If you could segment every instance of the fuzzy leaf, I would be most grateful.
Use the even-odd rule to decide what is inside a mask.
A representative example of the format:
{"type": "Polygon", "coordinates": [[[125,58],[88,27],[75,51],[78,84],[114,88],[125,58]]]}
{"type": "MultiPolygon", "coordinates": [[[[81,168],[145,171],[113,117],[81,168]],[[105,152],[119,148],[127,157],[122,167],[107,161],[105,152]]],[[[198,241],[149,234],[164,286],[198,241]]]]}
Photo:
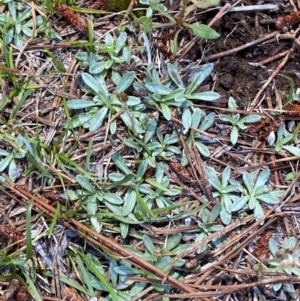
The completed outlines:
{"type": "Polygon", "coordinates": [[[156,178],[157,183],[162,184],[164,175],[164,166],[163,162],[161,162],[157,165],[155,175],[155,180],[156,178]]]}
{"type": "Polygon", "coordinates": [[[0,171],[2,171],[8,166],[11,161],[12,159],[13,161],[13,154],[11,154],[9,155],[1,161],[0,162],[0,171]]]}
{"type": "Polygon", "coordinates": [[[220,120],[224,122],[227,122],[232,124],[233,122],[232,117],[230,115],[220,114],[219,117],[220,120]]]}
{"type": "Polygon", "coordinates": [[[222,207],[222,209],[220,213],[220,217],[222,222],[226,225],[227,225],[231,223],[231,219],[232,219],[231,213],[228,213],[226,209],[224,208],[226,207],[222,207]]]}
{"type": "Polygon", "coordinates": [[[164,138],[164,143],[169,145],[172,144],[177,143],[179,140],[178,136],[175,131],[174,133],[173,131],[172,135],[166,134],[164,138]]]}
{"type": "Polygon", "coordinates": [[[228,107],[231,109],[237,109],[238,107],[238,106],[234,98],[230,96],[228,100],[228,107]]]}
{"type": "Polygon", "coordinates": [[[182,118],[182,123],[185,129],[186,130],[187,130],[191,127],[192,121],[192,116],[189,108],[185,108],[183,111],[182,118]]]}
{"type": "Polygon", "coordinates": [[[267,193],[269,194],[263,194],[256,197],[259,200],[269,205],[273,205],[278,203],[280,201],[277,198],[272,195],[273,194],[267,193]]]}
{"type": "Polygon", "coordinates": [[[295,156],[300,157],[300,148],[295,146],[283,146],[282,148],[286,150],[291,153],[291,154],[295,156]]]}
{"type": "Polygon", "coordinates": [[[216,39],[220,37],[220,33],[219,35],[215,30],[204,24],[192,25],[188,23],[185,22],[182,24],[186,27],[190,28],[197,37],[204,39],[216,39]]]}
{"type": "Polygon", "coordinates": [[[208,148],[203,144],[197,141],[196,140],[195,144],[200,153],[204,156],[208,157],[210,156],[210,152],[208,148]]]}
{"type": "Polygon", "coordinates": [[[192,126],[197,127],[199,126],[201,120],[202,114],[203,116],[203,111],[199,108],[194,108],[194,110],[192,116],[192,126]]]}
{"type": "Polygon", "coordinates": [[[116,88],[116,92],[118,93],[126,91],[132,84],[134,80],[135,76],[135,72],[133,71],[129,71],[125,73],[125,74],[121,79],[118,84],[116,88]]]}
{"type": "Polygon", "coordinates": [[[214,65],[211,63],[209,64],[204,65],[194,77],[191,83],[187,89],[185,94],[187,95],[191,95],[200,85],[210,74],[212,72],[213,68],[214,65]]]}
{"type": "Polygon", "coordinates": [[[246,196],[239,198],[233,202],[231,210],[233,211],[231,212],[234,212],[242,209],[246,204],[248,200],[248,197],[244,197],[246,196]]]}
{"type": "Polygon", "coordinates": [[[254,188],[254,184],[251,174],[247,173],[249,172],[244,172],[243,175],[243,181],[246,186],[249,193],[251,193],[252,192],[254,188]]]}
{"type": "Polygon", "coordinates": [[[218,93],[211,91],[206,91],[208,92],[204,92],[194,93],[190,95],[186,95],[188,99],[200,100],[205,101],[212,101],[216,100],[220,98],[220,95],[218,93]]]}
{"type": "Polygon", "coordinates": [[[242,122],[247,123],[251,123],[258,122],[261,118],[261,116],[259,115],[251,114],[253,115],[249,115],[242,118],[242,122]]]}
{"type": "Polygon", "coordinates": [[[106,192],[108,193],[105,193],[103,197],[104,199],[112,204],[117,205],[123,204],[123,200],[117,195],[114,193],[106,192]]]}
{"type": "Polygon", "coordinates": [[[171,117],[172,117],[170,108],[165,104],[163,103],[160,104],[162,111],[162,113],[165,119],[169,121],[170,119],[171,121],[171,117]]]}
{"type": "Polygon", "coordinates": [[[90,66],[89,71],[92,74],[98,74],[102,73],[105,69],[105,63],[107,62],[102,61],[104,62],[97,62],[90,66]]]}
{"type": "Polygon", "coordinates": [[[120,233],[122,238],[125,239],[127,237],[129,230],[129,224],[127,223],[120,222],[120,233]]]}
{"type": "Polygon", "coordinates": [[[116,165],[125,175],[130,174],[132,173],[127,166],[123,158],[116,152],[111,156],[111,157],[113,161],[116,165]]]}
{"type": "Polygon", "coordinates": [[[91,184],[87,178],[81,175],[77,175],[76,178],[76,180],[82,188],[83,188],[87,191],[93,194],[97,193],[97,191],[93,185],[91,184]]]}
{"type": "Polygon", "coordinates": [[[262,172],[261,172],[257,178],[255,185],[255,188],[263,185],[266,184],[266,183],[269,179],[270,174],[270,170],[268,169],[266,169],[262,172]]]}
{"type": "Polygon", "coordinates": [[[221,204],[218,204],[214,206],[209,216],[207,221],[208,223],[212,223],[215,222],[215,221],[219,215],[222,207],[221,204]]]}
{"type": "Polygon", "coordinates": [[[153,93],[157,93],[161,95],[168,95],[168,94],[173,91],[169,88],[161,84],[155,83],[156,82],[151,82],[146,84],[146,88],[151,92],[153,93]]]}
{"type": "Polygon", "coordinates": [[[269,243],[269,249],[273,256],[275,257],[278,250],[277,245],[274,239],[272,238],[270,238],[269,243]]]}
{"type": "Polygon", "coordinates": [[[182,234],[180,233],[176,233],[178,234],[175,234],[170,237],[169,238],[166,245],[166,250],[169,251],[173,250],[176,246],[177,247],[181,240],[182,236],[182,234]]]}
{"type": "Polygon", "coordinates": [[[235,126],[233,126],[232,129],[230,136],[231,143],[234,145],[237,143],[238,137],[238,128],[235,126]]]}
{"type": "Polygon", "coordinates": [[[255,197],[251,195],[248,202],[249,202],[249,207],[250,209],[254,209],[254,208],[258,202],[256,198],[255,197]]]}
{"type": "Polygon", "coordinates": [[[93,118],[89,120],[89,129],[90,131],[94,131],[100,128],[101,127],[106,116],[108,111],[108,108],[106,107],[102,107],[93,117],[93,118]]]}
{"type": "Polygon", "coordinates": [[[145,247],[150,254],[153,255],[155,254],[155,247],[150,237],[146,235],[144,235],[143,238],[143,242],[145,247]]]}
{"type": "Polygon", "coordinates": [[[84,108],[96,106],[96,104],[95,102],[81,99],[72,99],[74,100],[69,100],[67,103],[68,108],[71,109],[82,109],[84,108]]]}
{"type": "Polygon", "coordinates": [[[180,75],[178,71],[178,67],[177,67],[172,64],[168,63],[167,68],[169,76],[177,86],[179,88],[184,88],[184,84],[183,83],[180,75]]]}
{"type": "Polygon", "coordinates": [[[232,203],[231,199],[228,194],[224,194],[222,197],[222,199],[224,206],[228,213],[231,213],[232,211],[232,203]]]}
{"type": "Polygon", "coordinates": [[[228,181],[230,178],[231,171],[230,167],[227,166],[224,170],[222,176],[222,186],[223,188],[227,186],[228,182],[228,181]]]}
{"type": "Polygon", "coordinates": [[[258,220],[264,217],[264,213],[260,204],[257,202],[255,207],[254,208],[254,216],[256,220],[258,220]]]}
{"type": "Polygon", "coordinates": [[[82,78],[86,85],[93,90],[96,94],[100,94],[103,93],[103,88],[102,90],[101,85],[94,77],[87,73],[82,73],[82,78]]]}
{"type": "Polygon", "coordinates": [[[275,292],[279,291],[282,286],[282,282],[277,283],[273,284],[273,289],[275,292]]]}
{"type": "Polygon", "coordinates": [[[214,122],[215,118],[215,113],[213,112],[209,114],[208,114],[201,123],[199,127],[199,129],[205,131],[209,128],[211,127],[214,122]]]}
{"type": "Polygon", "coordinates": [[[295,247],[297,243],[297,239],[296,238],[292,236],[285,240],[284,247],[286,249],[291,249],[295,247]]]}
{"type": "Polygon", "coordinates": [[[130,214],[133,210],[136,204],[137,200],[136,194],[134,190],[131,190],[129,193],[127,192],[124,198],[123,212],[123,216],[126,216],[130,214]]]}
{"type": "Polygon", "coordinates": [[[208,178],[210,185],[214,187],[214,188],[220,192],[222,191],[222,186],[220,180],[216,177],[212,177],[208,176],[208,178]]]}
{"type": "Polygon", "coordinates": [[[122,266],[118,266],[114,268],[114,270],[117,274],[125,276],[140,274],[141,272],[136,269],[131,268],[131,267],[122,266]]]}

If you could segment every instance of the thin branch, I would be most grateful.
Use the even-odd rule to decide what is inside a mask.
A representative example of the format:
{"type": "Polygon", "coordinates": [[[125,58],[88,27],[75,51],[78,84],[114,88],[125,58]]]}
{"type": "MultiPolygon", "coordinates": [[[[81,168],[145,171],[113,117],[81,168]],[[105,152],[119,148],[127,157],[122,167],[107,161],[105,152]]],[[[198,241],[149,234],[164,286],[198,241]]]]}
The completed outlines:
{"type": "Polygon", "coordinates": [[[279,33],[278,31],[274,31],[274,32],[267,35],[261,37],[253,41],[232,49],[219,53],[206,57],[202,58],[201,61],[203,62],[208,61],[215,60],[228,55],[235,53],[239,51],[247,48],[260,43],[269,39],[277,35],[279,35],[279,33]]]}
{"type": "Polygon", "coordinates": [[[256,106],[258,102],[261,95],[265,89],[271,82],[278,73],[284,66],[288,60],[291,52],[292,52],[292,49],[290,49],[287,53],[282,61],[272,73],[269,78],[258,92],[250,105],[248,109],[248,111],[252,111],[256,106]]]}

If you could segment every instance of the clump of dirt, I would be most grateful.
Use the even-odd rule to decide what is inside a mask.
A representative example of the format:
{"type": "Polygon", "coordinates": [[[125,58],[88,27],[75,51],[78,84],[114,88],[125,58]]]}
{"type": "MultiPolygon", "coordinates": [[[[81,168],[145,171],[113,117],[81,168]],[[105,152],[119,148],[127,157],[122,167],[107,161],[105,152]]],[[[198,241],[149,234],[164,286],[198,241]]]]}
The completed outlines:
{"type": "MultiPolygon", "coordinates": [[[[293,40],[279,40],[275,38],[259,43],[229,55],[225,55],[214,61],[210,60],[215,63],[214,71],[216,75],[215,90],[222,95],[233,96],[237,102],[246,104],[250,102],[259,90],[268,79],[273,71],[282,62],[282,57],[264,65],[260,66],[253,66],[254,63],[258,63],[278,54],[290,49],[293,45],[293,40]]],[[[218,23],[213,26],[216,31],[220,34],[220,38],[215,41],[210,41],[205,44],[203,48],[208,49],[205,53],[205,58],[209,56],[242,46],[276,30],[273,24],[267,25],[260,24],[260,20],[267,18],[271,20],[280,15],[286,15],[285,12],[264,14],[251,12],[228,13],[218,23]]],[[[288,61],[279,73],[287,76],[295,82],[295,86],[299,85],[300,81],[296,74],[299,69],[299,60],[300,56],[299,47],[294,45],[294,51],[290,56],[288,61]]],[[[291,84],[286,78],[276,75],[273,87],[277,87],[282,95],[284,100],[289,91],[291,84]]],[[[273,88],[271,96],[274,102],[275,96],[275,92],[273,88]]]]}

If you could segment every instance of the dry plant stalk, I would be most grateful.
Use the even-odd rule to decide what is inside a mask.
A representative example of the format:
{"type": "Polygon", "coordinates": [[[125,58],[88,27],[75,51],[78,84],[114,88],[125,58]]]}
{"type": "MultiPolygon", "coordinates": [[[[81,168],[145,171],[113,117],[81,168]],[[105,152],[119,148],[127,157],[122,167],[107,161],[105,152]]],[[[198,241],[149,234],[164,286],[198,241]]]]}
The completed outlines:
{"type": "Polygon", "coordinates": [[[300,117],[300,104],[298,103],[290,103],[292,104],[288,104],[284,109],[286,110],[286,115],[294,117],[300,117]]]}
{"type": "Polygon", "coordinates": [[[91,4],[90,3],[90,8],[93,9],[103,9],[107,3],[107,0],[96,0],[96,1],[91,4]]]}
{"type": "Polygon", "coordinates": [[[61,4],[62,5],[57,4],[55,7],[56,12],[60,14],[67,22],[71,24],[81,32],[83,33],[87,32],[88,27],[87,20],[81,15],[72,11],[67,5],[61,4]]]}
{"type": "Polygon", "coordinates": [[[191,181],[192,179],[191,173],[190,173],[188,169],[180,164],[180,162],[176,162],[170,161],[168,163],[172,170],[176,173],[179,178],[185,181],[191,181]]]}
{"type": "Polygon", "coordinates": [[[280,117],[276,119],[272,119],[266,116],[266,117],[261,119],[260,121],[253,124],[250,124],[249,129],[250,136],[251,135],[257,135],[257,139],[260,141],[264,141],[268,138],[270,133],[273,131],[273,132],[277,132],[278,128],[284,123],[284,119],[280,117]]]}
{"type": "Polygon", "coordinates": [[[21,248],[22,247],[25,245],[25,238],[24,234],[20,232],[10,225],[0,225],[0,235],[6,238],[12,238],[13,242],[18,242],[18,244],[21,248]]]}
{"type": "Polygon", "coordinates": [[[257,105],[259,101],[261,95],[265,89],[271,82],[279,72],[284,66],[288,60],[292,51],[293,51],[293,48],[291,48],[287,53],[284,58],[278,66],[274,69],[272,73],[268,79],[260,89],[257,93],[250,105],[248,109],[248,111],[250,111],[254,109],[257,105]]]}
{"type": "Polygon", "coordinates": [[[261,260],[267,257],[269,253],[269,246],[268,248],[270,238],[272,237],[272,232],[270,231],[266,231],[266,232],[262,234],[262,235],[258,241],[257,244],[254,249],[254,256],[255,256],[260,260],[261,260]]]}
{"type": "Polygon", "coordinates": [[[20,287],[20,281],[16,278],[14,278],[10,280],[9,285],[6,289],[4,294],[3,297],[4,300],[10,300],[14,296],[16,292],[20,287]]]}
{"type": "Polygon", "coordinates": [[[64,292],[64,300],[67,301],[81,301],[83,300],[78,293],[74,288],[65,287],[64,292]]]}
{"type": "Polygon", "coordinates": [[[276,29],[280,30],[281,29],[284,27],[288,27],[293,25],[299,22],[300,22],[300,11],[295,11],[293,12],[292,12],[288,15],[284,17],[279,17],[276,19],[274,24],[275,24],[276,29]]]}
{"type": "Polygon", "coordinates": [[[24,286],[21,286],[17,291],[14,296],[14,299],[17,301],[27,301],[31,300],[31,296],[27,290],[24,286]]]}

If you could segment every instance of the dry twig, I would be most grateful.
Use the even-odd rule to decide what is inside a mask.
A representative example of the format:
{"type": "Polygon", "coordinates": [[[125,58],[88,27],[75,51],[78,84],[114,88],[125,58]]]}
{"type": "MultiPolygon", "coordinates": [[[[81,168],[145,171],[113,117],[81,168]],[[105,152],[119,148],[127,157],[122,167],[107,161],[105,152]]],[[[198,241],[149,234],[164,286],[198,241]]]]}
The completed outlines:
{"type": "Polygon", "coordinates": [[[281,70],[288,60],[291,52],[292,52],[292,49],[290,49],[287,53],[282,61],[272,73],[268,79],[262,87],[258,92],[247,110],[252,111],[256,106],[262,93],[264,90],[271,82],[278,73],[281,70]]]}

